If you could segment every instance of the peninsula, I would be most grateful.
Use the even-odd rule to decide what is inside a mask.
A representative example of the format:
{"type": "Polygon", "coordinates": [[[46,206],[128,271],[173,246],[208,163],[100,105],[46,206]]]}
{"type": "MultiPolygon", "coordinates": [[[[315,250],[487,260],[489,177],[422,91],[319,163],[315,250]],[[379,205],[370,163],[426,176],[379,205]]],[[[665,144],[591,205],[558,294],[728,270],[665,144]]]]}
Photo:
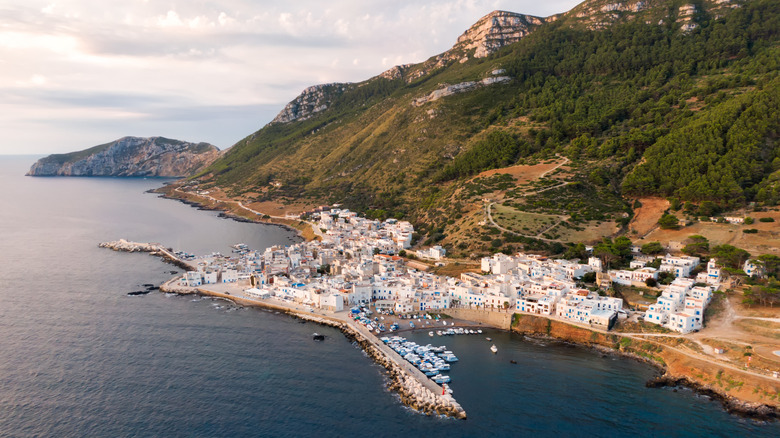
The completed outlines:
{"type": "Polygon", "coordinates": [[[138,137],[124,137],[112,142],[96,146],[80,151],[64,154],[55,154],[42,158],[32,165],[27,176],[101,176],[124,177],[177,177],[188,176],[216,160],[219,155],[219,149],[209,143],[193,143],[159,137],[142,138],[138,137]]]}

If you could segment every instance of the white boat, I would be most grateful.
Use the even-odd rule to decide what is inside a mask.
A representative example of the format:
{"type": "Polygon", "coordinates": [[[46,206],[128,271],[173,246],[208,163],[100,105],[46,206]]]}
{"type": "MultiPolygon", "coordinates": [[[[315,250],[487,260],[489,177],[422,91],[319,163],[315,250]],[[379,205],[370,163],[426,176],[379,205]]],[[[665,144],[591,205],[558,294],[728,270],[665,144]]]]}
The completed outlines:
{"type": "Polygon", "coordinates": [[[488,341],[492,341],[492,338],[488,337],[484,338],[488,341]]]}
{"type": "Polygon", "coordinates": [[[434,336],[434,332],[433,331],[429,331],[428,333],[430,337],[433,337],[434,336]]]}
{"type": "Polygon", "coordinates": [[[494,343],[490,348],[491,352],[494,352],[492,353],[496,354],[498,350],[496,346],[495,345],[494,343]]]}

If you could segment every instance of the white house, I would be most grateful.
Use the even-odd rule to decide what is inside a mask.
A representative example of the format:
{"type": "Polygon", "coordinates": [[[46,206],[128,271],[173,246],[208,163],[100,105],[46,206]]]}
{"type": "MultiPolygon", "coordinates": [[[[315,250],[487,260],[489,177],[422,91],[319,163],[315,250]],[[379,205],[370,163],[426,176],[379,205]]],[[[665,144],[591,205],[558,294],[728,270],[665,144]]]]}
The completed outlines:
{"type": "Polygon", "coordinates": [[[669,321],[666,326],[671,329],[683,333],[687,333],[698,330],[702,327],[701,322],[697,320],[695,316],[680,312],[676,313],[670,314],[669,321]]]}
{"type": "Polygon", "coordinates": [[[221,281],[224,283],[234,283],[238,281],[238,279],[239,275],[237,270],[233,269],[226,269],[222,271],[221,272],[221,281]]]}
{"type": "Polygon", "coordinates": [[[329,310],[334,312],[338,312],[343,310],[344,305],[342,296],[338,294],[334,293],[320,295],[320,306],[322,309],[329,310]]]}
{"type": "Polygon", "coordinates": [[[663,260],[659,268],[659,271],[664,272],[673,272],[677,278],[690,276],[692,270],[699,264],[700,260],[698,257],[684,256],[674,257],[676,256],[667,255],[663,260]]]}
{"type": "Polygon", "coordinates": [[[187,271],[182,279],[182,284],[190,287],[194,287],[201,286],[203,282],[202,273],[198,271],[187,271]]]}
{"type": "Polygon", "coordinates": [[[752,277],[756,276],[760,277],[764,274],[761,266],[753,260],[746,260],[743,266],[743,270],[748,276],[752,277]]]}
{"type": "Polygon", "coordinates": [[[216,271],[208,271],[203,273],[203,284],[215,284],[217,283],[218,275],[216,271]]]}

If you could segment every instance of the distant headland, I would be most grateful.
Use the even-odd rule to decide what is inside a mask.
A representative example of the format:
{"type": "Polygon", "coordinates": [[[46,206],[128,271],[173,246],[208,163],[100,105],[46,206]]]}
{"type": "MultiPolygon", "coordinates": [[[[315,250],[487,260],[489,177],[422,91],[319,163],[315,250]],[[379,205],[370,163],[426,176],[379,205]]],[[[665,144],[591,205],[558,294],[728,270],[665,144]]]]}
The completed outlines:
{"type": "Polygon", "coordinates": [[[179,177],[192,175],[218,158],[220,151],[216,146],[206,143],[193,143],[160,137],[141,138],[128,136],[117,140],[80,151],[63,154],[53,154],[43,158],[34,163],[26,175],[31,176],[102,176],[125,177],[179,177]]]}

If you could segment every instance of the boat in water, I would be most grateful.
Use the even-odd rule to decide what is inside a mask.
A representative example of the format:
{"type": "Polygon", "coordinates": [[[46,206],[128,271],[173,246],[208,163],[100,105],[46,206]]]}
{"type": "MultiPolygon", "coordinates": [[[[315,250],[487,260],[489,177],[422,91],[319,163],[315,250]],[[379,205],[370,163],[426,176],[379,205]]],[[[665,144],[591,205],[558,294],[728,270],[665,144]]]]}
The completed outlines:
{"type": "Polygon", "coordinates": [[[434,332],[433,331],[429,331],[428,334],[431,338],[432,337],[434,336],[434,332]]]}
{"type": "Polygon", "coordinates": [[[314,334],[313,332],[313,340],[318,341],[324,341],[325,336],[321,334],[319,334],[315,332],[314,334]]]}
{"type": "Polygon", "coordinates": [[[496,346],[495,345],[494,343],[490,348],[491,352],[494,352],[492,353],[496,354],[498,350],[496,346]]]}

